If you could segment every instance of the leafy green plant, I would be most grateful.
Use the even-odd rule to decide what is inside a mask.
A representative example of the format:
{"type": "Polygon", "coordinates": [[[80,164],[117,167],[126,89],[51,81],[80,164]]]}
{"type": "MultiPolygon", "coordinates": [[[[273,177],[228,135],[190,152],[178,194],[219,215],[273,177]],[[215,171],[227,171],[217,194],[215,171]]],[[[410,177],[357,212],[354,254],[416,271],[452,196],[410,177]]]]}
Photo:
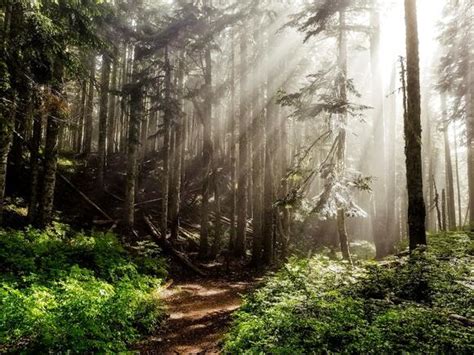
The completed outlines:
{"type": "Polygon", "coordinates": [[[165,273],[165,263],[158,254],[146,255],[130,256],[112,234],[94,233],[90,235],[75,232],[63,225],[57,224],[45,232],[32,229],[25,231],[0,231],[0,310],[0,351],[24,351],[33,352],[46,350],[56,352],[112,352],[126,350],[128,345],[143,335],[151,332],[157,328],[162,320],[164,312],[159,297],[161,283],[165,273]],[[142,268],[141,262],[149,266],[142,268]]]}
{"type": "Polygon", "coordinates": [[[472,319],[474,301],[472,289],[472,237],[465,235],[443,235],[430,236],[430,249],[417,251],[410,257],[388,259],[382,263],[370,262],[359,262],[354,266],[319,255],[309,260],[292,259],[281,271],[269,277],[264,286],[248,297],[240,310],[236,313],[234,323],[224,343],[224,353],[254,354],[267,353],[277,354],[312,353],[370,353],[374,354],[403,353],[442,353],[471,354],[474,350],[474,331],[452,318],[453,314],[472,319]]]}

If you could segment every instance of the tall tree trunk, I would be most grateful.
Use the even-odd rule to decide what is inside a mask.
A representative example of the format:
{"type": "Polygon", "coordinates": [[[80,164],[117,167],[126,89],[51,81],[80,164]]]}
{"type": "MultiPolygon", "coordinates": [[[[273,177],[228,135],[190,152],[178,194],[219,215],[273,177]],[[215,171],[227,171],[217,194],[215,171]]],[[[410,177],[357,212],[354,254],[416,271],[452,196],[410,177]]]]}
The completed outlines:
{"type": "Polygon", "coordinates": [[[115,134],[117,125],[116,122],[116,105],[117,107],[116,101],[117,81],[119,68],[120,64],[119,57],[119,50],[115,48],[113,60],[111,81],[110,84],[110,88],[112,92],[109,98],[108,116],[107,133],[107,155],[112,155],[115,151],[115,134]]]}
{"type": "MultiPolygon", "coordinates": [[[[347,36],[345,28],[346,24],[346,16],[345,11],[339,11],[339,18],[340,24],[338,43],[339,90],[340,98],[341,102],[347,102],[347,36]]],[[[346,136],[347,112],[340,113],[340,126],[337,141],[338,139],[337,148],[337,173],[341,175],[345,174],[346,136]]],[[[345,219],[345,210],[341,208],[337,212],[337,226],[339,237],[340,246],[343,258],[351,263],[351,257],[345,219]]]]}
{"type": "MultiPolygon", "coordinates": [[[[252,186],[253,204],[252,208],[253,214],[252,222],[253,228],[252,253],[252,263],[257,266],[261,263],[262,249],[263,223],[262,217],[267,218],[263,214],[263,200],[262,189],[266,189],[262,177],[264,158],[264,144],[262,144],[262,139],[265,135],[260,99],[260,86],[255,83],[252,87],[251,99],[250,97],[252,112],[252,186]]],[[[254,51],[258,51],[258,48],[262,45],[261,40],[261,36],[255,31],[253,37],[255,42],[254,51]]],[[[257,63],[252,66],[251,77],[257,77],[257,63]]],[[[257,27],[259,17],[254,17],[254,27],[257,32],[257,27]]],[[[254,60],[258,61],[259,57],[257,52],[254,60]]]]}
{"type": "Polygon", "coordinates": [[[134,70],[132,76],[132,82],[129,86],[130,102],[130,116],[128,128],[127,155],[127,172],[125,198],[125,205],[124,218],[126,226],[130,229],[133,228],[135,221],[135,204],[137,185],[138,169],[137,164],[140,140],[140,125],[142,118],[143,90],[141,79],[141,67],[140,63],[142,56],[142,51],[140,47],[136,45],[134,59],[134,70]]]}
{"type": "Polygon", "coordinates": [[[445,93],[442,93],[441,98],[443,125],[443,132],[445,156],[445,166],[446,188],[447,218],[448,216],[448,228],[451,232],[456,229],[456,217],[455,206],[454,187],[454,183],[452,163],[450,144],[448,135],[449,131],[448,113],[447,112],[446,97],[445,93]]]}
{"type": "Polygon", "coordinates": [[[414,250],[419,245],[426,245],[426,241],[425,218],[426,214],[423,193],[423,183],[421,149],[421,125],[420,88],[418,34],[416,0],[405,0],[406,32],[407,62],[407,112],[404,129],[406,145],[405,149],[406,159],[406,167],[408,199],[408,214],[409,240],[410,250],[414,250]]]}
{"type": "Polygon", "coordinates": [[[375,198],[375,216],[372,216],[372,222],[377,258],[382,258],[389,254],[389,242],[386,229],[387,221],[387,194],[385,182],[386,163],[385,154],[385,129],[384,104],[383,106],[384,97],[381,72],[380,67],[380,16],[377,1],[373,0],[371,14],[371,22],[372,32],[370,38],[371,70],[372,74],[372,98],[373,102],[374,146],[373,153],[374,171],[373,176],[375,176],[374,185],[373,189],[375,198]]]}
{"type": "MultiPolygon", "coordinates": [[[[212,127],[212,120],[213,112],[212,101],[213,97],[212,78],[212,70],[211,47],[209,44],[205,50],[204,59],[205,63],[204,74],[205,87],[204,92],[205,97],[202,121],[203,125],[202,129],[203,135],[202,166],[202,192],[201,219],[200,242],[200,247],[199,254],[201,258],[207,257],[209,252],[209,205],[211,182],[211,176],[213,156],[212,127]]],[[[206,0],[206,6],[212,6],[211,0],[206,0]]]]}
{"type": "MultiPolygon", "coordinates": [[[[13,127],[14,117],[12,114],[12,106],[14,109],[14,105],[9,104],[2,100],[0,100],[0,112],[2,123],[0,126],[0,226],[3,222],[3,211],[5,192],[6,184],[7,162],[13,136],[13,127]]],[[[1,93],[3,98],[13,98],[9,89],[5,94],[1,88],[1,93]]]]}
{"type": "MultiPolygon", "coordinates": [[[[273,261],[274,251],[274,207],[273,209],[274,197],[273,166],[273,144],[276,132],[275,125],[277,121],[276,93],[277,89],[275,85],[275,76],[276,72],[271,65],[267,72],[267,107],[265,119],[265,148],[264,171],[263,202],[263,260],[266,265],[270,265],[273,261]]],[[[269,44],[271,40],[269,37],[269,44]]]]}
{"type": "Polygon", "coordinates": [[[387,252],[390,254],[395,251],[395,245],[399,238],[399,234],[396,227],[399,223],[398,219],[397,206],[396,202],[398,198],[397,193],[397,178],[396,169],[397,165],[396,144],[397,132],[396,125],[397,119],[396,94],[395,96],[397,81],[397,70],[394,66],[390,86],[390,90],[391,94],[389,99],[388,120],[387,140],[388,146],[388,164],[386,182],[387,180],[387,199],[393,203],[395,207],[387,209],[387,223],[388,235],[387,252]]]}
{"type": "Polygon", "coordinates": [[[75,146],[75,150],[77,153],[81,153],[83,149],[84,130],[85,118],[86,107],[87,91],[87,80],[83,79],[81,81],[81,97],[80,101],[79,114],[75,146]]]}
{"type": "Polygon", "coordinates": [[[446,232],[448,230],[447,227],[448,226],[447,221],[447,209],[446,190],[444,189],[442,189],[442,206],[441,210],[442,216],[442,231],[446,232]]]}
{"type": "Polygon", "coordinates": [[[455,162],[456,177],[457,195],[458,218],[458,227],[461,229],[463,226],[463,222],[461,198],[460,173],[459,175],[459,164],[458,149],[457,136],[456,125],[453,125],[454,146],[455,162]]]}
{"type": "Polygon", "coordinates": [[[174,165],[172,182],[173,182],[171,186],[172,190],[170,206],[170,219],[171,239],[174,240],[178,238],[180,221],[179,218],[180,210],[181,192],[182,158],[184,142],[184,136],[183,132],[184,128],[184,91],[185,51],[183,50],[179,59],[178,70],[178,89],[177,98],[179,101],[181,110],[181,114],[178,114],[176,120],[175,145],[175,152],[173,162],[174,165]]]}
{"type": "Polygon", "coordinates": [[[104,187],[104,173],[106,161],[106,149],[107,129],[108,107],[109,84],[110,80],[110,66],[111,62],[110,58],[108,54],[104,54],[102,57],[101,80],[100,102],[99,111],[99,128],[98,151],[99,160],[98,171],[98,187],[102,190],[104,187]]]}
{"type": "Polygon", "coordinates": [[[232,30],[231,65],[231,79],[230,88],[231,92],[230,109],[230,128],[231,132],[230,143],[230,157],[231,179],[231,184],[230,229],[229,252],[234,251],[236,238],[236,215],[237,187],[236,144],[236,124],[235,101],[236,92],[235,87],[235,36],[232,30]]]}
{"type": "MultiPolygon", "coordinates": [[[[470,230],[474,232],[474,60],[472,50],[472,42],[471,47],[468,51],[468,67],[466,79],[467,81],[467,93],[466,97],[467,105],[467,162],[468,179],[469,201],[469,224],[470,230]]],[[[474,26],[471,21],[474,21],[471,16],[470,21],[470,33],[472,39],[473,37],[474,26]]]]}
{"type": "Polygon", "coordinates": [[[41,109],[41,99],[38,92],[35,96],[35,115],[33,125],[33,134],[30,145],[31,149],[30,156],[30,198],[28,212],[28,219],[30,224],[34,223],[37,217],[39,197],[39,168],[40,150],[42,138],[43,125],[42,121],[43,119],[41,109]]]}
{"type": "Polygon", "coordinates": [[[56,63],[54,69],[54,75],[55,81],[52,87],[47,100],[48,114],[46,132],[46,138],[44,152],[44,176],[43,187],[41,197],[41,208],[39,212],[39,226],[44,227],[50,224],[52,220],[56,179],[58,154],[59,134],[61,125],[66,118],[67,114],[67,105],[63,96],[63,69],[62,64],[56,63]]]}
{"type": "Polygon", "coordinates": [[[237,194],[237,226],[235,246],[235,253],[237,257],[245,257],[246,228],[247,224],[247,205],[248,179],[247,175],[249,170],[248,157],[248,134],[249,124],[247,104],[248,92],[247,54],[247,42],[245,33],[240,33],[240,104],[239,141],[238,183],[237,194]]]}
{"type": "MultiPolygon", "coordinates": [[[[9,66],[0,65],[0,76],[2,80],[0,87],[0,98],[0,126],[0,226],[3,222],[3,215],[6,181],[8,157],[10,150],[13,137],[13,131],[15,119],[15,93],[11,85],[10,70],[9,66]]],[[[13,49],[9,42],[11,22],[15,16],[15,10],[13,5],[9,5],[5,7],[4,31],[0,31],[1,41],[1,58],[7,58],[7,45],[9,50],[13,49]]]]}
{"type": "Polygon", "coordinates": [[[169,193],[169,188],[170,184],[169,180],[170,162],[170,149],[171,129],[171,125],[173,118],[173,114],[171,96],[171,65],[169,57],[168,47],[166,47],[165,52],[165,100],[164,115],[163,136],[164,134],[163,143],[163,155],[162,188],[162,205],[160,221],[160,227],[163,238],[166,236],[168,229],[168,215],[169,193]]]}
{"type": "Polygon", "coordinates": [[[84,140],[84,152],[87,156],[91,153],[92,149],[93,121],[94,99],[95,68],[95,55],[91,53],[89,60],[89,76],[90,74],[88,93],[85,114],[84,140]]]}

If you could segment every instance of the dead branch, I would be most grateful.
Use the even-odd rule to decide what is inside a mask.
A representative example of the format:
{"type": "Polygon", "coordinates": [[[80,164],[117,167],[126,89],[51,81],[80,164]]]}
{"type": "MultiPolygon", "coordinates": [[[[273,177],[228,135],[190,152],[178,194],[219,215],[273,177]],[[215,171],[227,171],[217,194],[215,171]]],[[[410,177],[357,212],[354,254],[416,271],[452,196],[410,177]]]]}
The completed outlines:
{"type": "Polygon", "coordinates": [[[151,221],[150,217],[145,215],[143,218],[158,245],[166,252],[170,254],[183,265],[194,272],[201,276],[208,276],[196,266],[182,253],[173,248],[173,247],[169,241],[161,235],[159,231],[156,227],[151,221]]]}

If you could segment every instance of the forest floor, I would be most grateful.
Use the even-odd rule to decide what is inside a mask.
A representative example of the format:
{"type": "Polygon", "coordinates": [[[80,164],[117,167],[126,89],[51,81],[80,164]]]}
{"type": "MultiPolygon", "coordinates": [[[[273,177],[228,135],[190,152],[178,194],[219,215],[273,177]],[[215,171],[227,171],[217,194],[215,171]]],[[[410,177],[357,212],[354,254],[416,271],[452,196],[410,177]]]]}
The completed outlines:
{"type": "Polygon", "coordinates": [[[169,317],[162,330],[139,347],[140,352],[144,354],[218,354],[222,337],[226,332],[230,323],[232,314],[241,305],[242,297],[253,289],[261,279],[253,278],[243,281],[228,280],[220,278],[212,279],[197,279],[190,281],[179,281],[163,292],[163,297],[169,317]]]}

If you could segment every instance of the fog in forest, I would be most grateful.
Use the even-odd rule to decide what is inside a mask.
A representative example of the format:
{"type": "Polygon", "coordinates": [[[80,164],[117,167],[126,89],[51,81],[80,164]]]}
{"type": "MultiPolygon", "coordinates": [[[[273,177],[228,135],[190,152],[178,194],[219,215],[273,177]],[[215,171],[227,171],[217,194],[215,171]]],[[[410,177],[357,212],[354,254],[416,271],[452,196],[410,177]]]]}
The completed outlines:
{"type": "MultiPolygon", "coordinates": [[[[472,353],[464,345],[474,321],[466,289],[472,291],[472,234],[474,226],[474,3],[470,0],[9,0],[1,2],[0,118],[0,259],[5,258],[4,289],[10,327],[18,327],[14,337],[0,328],[0,351],[123,351],[137,342],[145,328],[153,332],[169,321],[167,350],[182,354],[219,348],[198,343],[175,348],[184,336],[179,322],[182,305],[174,292],[188,291],[196,297],[187,308],[214,309],[205,299],[223,293],[221,309],[230,316],[210,322],[221,342],[232,311],[241,303],[236,291],[244,293],[264,283],[245,303],[223,344],[225,353],[294,353],[385,352],[396,342],[400,353],[472,353]],[[49,287],[56,306],[41,310],[43,316],[55,314],[52,329],[59,329],[69,301],[57,287],[76,282],[105,282],[110,286],[93,286],[111,297],[106,305],[89,307],[100,313],[112,304],[131,305],[128,313],[118,305],[108,322],[123,319],[121,335],[114,342],[105,330],[102,335],[54,335],[34,330],[44,320],[16,313],[38,303],[36,287],[49,287]],[[446,338],[435,342],[430,334],[417,344],[405,345],[381,331],[392,310],[398,318],[390,326],[406,318],[417,324],[443,324],[446,338]],[[326,300],[333,307],[327,331],[307,314],[300,319],[291,318],[300,308],[320,315],[321,303],[333,290],[342,298],[326,300]],[[355,311],[359,321],[346,326],[336,314],[355,311]],[[298,340],[278,336],[283,317],[298,340]],[[355,307],[373,301],[374,316],[355,307]],[[316,335],[307,346],[298,327],[316,335]],[[258,322],[268,316],[275,338],[258,322]],[[157,305],[162,301],[171,309],[170,321],[157,305]],[[16,305],[16,290],[24,295],[22,308],[16,305]],[[368,324],[347,335],[353,324],[368,324]],[[469,330],[450,329],[452,321],[469,330]],[[455,302],[449,297],[457,292],[463,295],[455,302]],[[458,280],[448,291],[449,279],[458,280]],[[458,344],[454,334],[464,334],[458,344]]],[[[148,342],[138,350],[154,349],[148,342]]]]}

